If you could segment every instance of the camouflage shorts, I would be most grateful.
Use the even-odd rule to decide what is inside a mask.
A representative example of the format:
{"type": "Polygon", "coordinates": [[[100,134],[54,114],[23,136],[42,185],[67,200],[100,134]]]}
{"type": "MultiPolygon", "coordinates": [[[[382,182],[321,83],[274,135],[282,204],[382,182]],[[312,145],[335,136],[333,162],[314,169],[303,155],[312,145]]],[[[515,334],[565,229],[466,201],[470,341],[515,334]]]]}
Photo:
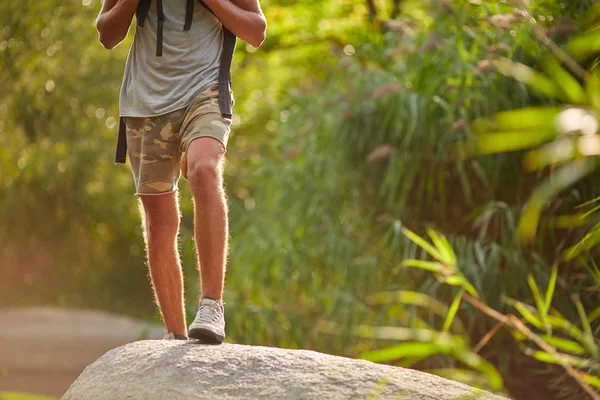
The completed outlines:
{"type": "Polygon", "coordinates": [[[176,191],[181,172],[182,158],[193,140],[202,137],[212,137],[220,141],[225,149],[230,130],[231,120],[223,118],[219,109],[218,100],[218,91],[216,87],[208,90],[197,96],[187,108],[156,117],[125,117],[128,152],[136,188],[136,194],[141,195],[163,194],[176,191]]]}

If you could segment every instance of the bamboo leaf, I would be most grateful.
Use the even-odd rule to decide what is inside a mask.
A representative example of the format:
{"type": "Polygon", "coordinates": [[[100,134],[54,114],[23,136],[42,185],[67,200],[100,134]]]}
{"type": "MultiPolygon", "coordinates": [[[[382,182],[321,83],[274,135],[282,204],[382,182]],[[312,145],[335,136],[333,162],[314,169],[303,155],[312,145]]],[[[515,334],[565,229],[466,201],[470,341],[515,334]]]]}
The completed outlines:
{"type": "Polygon", "coordinates": [[[427,231],[432,241],[443,258],[440,261],[446,264],[454,266],[456,265],[456,259],[454,255],[451,247],[441,239],[439,235],[432,229],[428,228],[427,231]]]}
{"type": "Polygon", "coordinates": [[[586,353],[586,351],[579,343],[569,340],[557,337],[555,336],[545,335],[541,336],[544,341],[560,350],[570,353],[578,355],[582,355],[586,353]]]}
{"type": "Polygon", "coordinates": [[[588,315],[588,319],[590,323],[591,324],[597,320],[599,317],[600,319],[600,307],[598,307],[588,315]]]}
{"type": "Polygon", "coordinates": [[[406,228],[402,228],[402,233],[406,236],[412,241],[428,253],[434,258],[439,261],[442,261],[443,258],[440,252],[434,247],[422,238],[413,232],[406,228]]]}
{"type": "Polygon", "coordinates": [[[540,329],[544,329],[545,328],[543,323],[541,322],[539,318],[529,311],[523,304],[524,303],[516,302],[514,305],[515,309],[520,313],[527,322],[536,327],[540,329]]]}
{"type": "Polygon", "coordinates": [[[458,360],[474,369],[483,373],[487,376],[490,386],[494,389],[499,389],[503,387],[503,381],[501,376],[494,366],[480,356],[467,349],[458,347],[452,349],[452,355],[458,360]]]}
{"type": "Polygon", "coordinates": [[[595,31],[593,32],[589,32],[573,38],[569,40],[566,46],[567,51],[575,58],[578,60],[584,60],[590,56],[595,55],[600,51],[600,31],[595,31]]]}
{"type": "Polygon", "coordinates": [[[591,72],[588,78],[586,87],[586,91],[591,104],[597,112],[600,112],[600,72],[598,70],[591,72]]]}
{"type": "Polygon", "coordinates": [[[548,315],[548,319],[552,327],[568,334],[573,338],[579,342],[584,342],[584,337],[583,332],[576,326],[572,324],[567,320],[561,316],[548,315]]]}
{"type": "Polygon", "coordinates": [[[560,98],[562,93],[560,88],[556,83],[546,76],[521,63],[514,62],[508,58],[503,58],[498,62],[497,66],[500,73],[513,78],[525,84],[536,91],[550,98],[560,98]]]}
{"type": "Polygon", "coordinates": [[[414,291],[399,290],[397,291],[390,291],[377,293],[375,296],[368,298],[368,303],[373,304],[385,304],[387,305],[397,303],[414,305],[423,307],[434,312],[439,315],[446,315],[447,310],[447,306],[438,300],[426,294],[414,291]]]}
{"type": "Polygon", "coordinates": [[[567,249],[563,254],[563,259],[567,261],[573,260],[573,259],[596,246],[600,243],[600,222],[595,225],[591,229],[579,242],[572,246],[567,249]]]}
{"type": "Polygon", "coordinates": [[[584,309],[583,305],[578,297],[574,297],[574,301],[580,317],[581,323],[583,327],[584,337],[585,340],[583,342],[594,357],[598,357],[598,347],[595,343],[590,323],[588,320],[587,315],[584,309]]]}
{"type": "Polygon", "coordinates": [[[446,353],[448,349],[444,349],[433,343],[408,342],[410,343],[404,343],[389,347],[384,349],[368,352],[362,355],[361,358],[374,362],[383,362],[396,360],[408,357],[418,357],[420,358],[429,356],[440,353],[446,353]]]}
{"type": "Polygon", "coordinates": [[[477,292],[473,286],[461,275],[456,274],[448,276],[443,281],[453,286],[457,286],[461,287],[473,296],[479,298],[479,296],[477,292]]]}
{"type": "Polygon", "coordinates": [[[561,110],[561,108],[554,106],[541,106],[539,107],[525,107],[517,109],[500,112],[495,114],[491,120],[494,131],[531,131],[552,129],[554,125],[554,119],[561,110]]]}
{"type": "Polygon", "coordinates": [[[596,164],[595,160],[588,159],[575,161],[568,164],[555,171],[552,177],[547,179],[536,189],[524,208],[518,228],[519,236],[524,242],[529,242],[534,236],[538,226],[541,212],[546,203],[557,194],[595,170],[596,164]]]}
{"type": "Polygon", "coordinates": [[[588,100],[586,92],[576,79],[567,70],[563,68],[555,58],[548,58],[542,65],[545,71],[554,82],[558,82],[561,89],[565,96],[567,101],[573,104],[579,104],[586,105],[588,104],[588,100]]]}
{"type": "Polygon", "coordinates": [[[524,163],[527,169],[532,170],[538,170],[553,165],[554,167],[559,166],[569,161],[571,161],[578,156],[578,151],[576,137],[562,137],[528,151],[524,158],[524,163]]]}
{"type": "Polygon", "coordinates": [[[549,129],[547,130],[524,131],[496,132],[479,135],[476,138],[479,153],[485,154],[501,153],[526,149],[538,146],[556,138],[556,131],[549,129]]]}
{"type": "Polygon", "coordinates": [[[451,260],[451,264],[456,266],[458,263],[455,253],[452,247],[445,236],[442,236],[441,239],[443,243],[449,250],[451,260]]]}
{"type": "Polygon", "coordinates": [[[593,386],[597,388],[600,388],[600,379],[599,377],[590,375],[585,373],[581,373],[580,375],[583,380],[593,386]]]}
{"type": "Polygon", "coordinates": [[[545,298],[544,307],[544,315],[547,315],[549,310],[550,310],[551,305],[554,294],[556,283],[558,271],[558,267],[557,266],[553,267],[553,268],[545,298]]]}
{"type": "Polygon", "coordinates": [[[532,355],[537,360],[547,363],[562,365],[569,365],[575,367],[584,369],[590,366],[590,361],[588,360],[573,356],[562,354],[552,354],[542,351],[534,351],[532,355]]]}
{"type": "Polygon", "coordinates": [[[449,309],[448,314],[443,326],[442,332],[447,333],[452,325],[454,319],[457,313],[465,291],[463,288],[458,294],[453,301],[449,309]]]}
{"type": "Polygon", "coordinates": [[[541,294],[537,285],[532,275],[530,273],[527,277],[527,281],[534,296],[537,308],[546,331],[550,333],[551,327],[548,321],[547,316],[546,307],[544,302],[542,299],[541,294]]]}
{"type": "Polygon", "coordinates": [[[420,260],[416,260],[406,260],[402,261],[401,266],[406,267],[414,267],[426,270],[433,272],[438,272],[439,274],[442,270],[442,265],[438,262],[420,260]]]}

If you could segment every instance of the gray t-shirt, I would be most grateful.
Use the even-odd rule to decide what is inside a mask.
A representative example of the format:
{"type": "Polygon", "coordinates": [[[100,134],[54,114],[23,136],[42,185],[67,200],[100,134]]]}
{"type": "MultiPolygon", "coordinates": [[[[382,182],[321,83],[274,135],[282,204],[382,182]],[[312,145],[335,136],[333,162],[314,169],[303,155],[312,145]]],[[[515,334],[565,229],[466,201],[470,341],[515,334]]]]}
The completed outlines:
{"type": "Polygon", "coordinates": [[[161,115],[187,107],[198,94],[218,83],[218,75],[223,42],[223,30],[221,22],[199,3],[195,3],[192,25],[190,31],[184,31],[186,0],[163,0],[163,10],[165,14],[162,57],[156,57],[157,33],[157,22],[156,1],[152,1],[152,5],[142,27],[136,25],[134,40],[127,59],[120,96],[120,115],[124,117],[147,117],[161,115]]]}

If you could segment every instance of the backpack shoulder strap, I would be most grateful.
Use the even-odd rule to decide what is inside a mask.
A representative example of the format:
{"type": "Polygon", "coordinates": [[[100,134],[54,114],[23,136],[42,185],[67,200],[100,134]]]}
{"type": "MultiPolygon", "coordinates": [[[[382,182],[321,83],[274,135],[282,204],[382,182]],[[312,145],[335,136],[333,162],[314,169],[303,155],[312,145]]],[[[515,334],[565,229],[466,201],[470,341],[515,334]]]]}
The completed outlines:
{"type": "Polygon", "coordinates": [[[161,57],[162,55],[163,41],[163,37],[164,23],[165,17],[163,9],[163,0],[157,0],[157,45],[156,56],[161,57]]]}
{"type": "MultiPolygon", "coordinates": [[[[163,10],[163,0],[157,0],[156,5],[158,21],[157,22],[157,43],[156,56],[162,56],[163,39],[164,21],[165,18],[163,10]]],[[[152,0],[140,0],[140,1],[136,10],[136,18],[138,26],[143,27],[149,11],[151,4],[152,0]]]]}
{"type": "MultiPolygon", "coordinates": [[[[219,71],[218,86],[218,97],[219,107],[223,118],[232,118],[231,99],[230,87],[231,83],[230,75],[230,71],[236,44],[236,36],[223,25],[224,39],[219,71]]],[[[205,8],[214,15],[214,12],[201,0],[196,0],[205,8]]]]}
{"type": "Polygon", "coordinates": [[[214,12],[204,3],[205,2],[201,0],[197,0],[199,4],[203,6],[205,8],[212,14],[214,15],[214,12]]]}
{"type": "Polygon", "coordinates": [[[231,95],[230,91],[231,81],[230,71],[236,44],[236,37],[233,33],[223,26],[224,36],[223,48],[221,58],[220,64],[218,85],[219,87],[219,94],[218,98],[220,110],[223,118],[232,119],[231,99],[231,95]]]}
{"type": "Polygon", "coordinates": [[[137,25],[143,27],[144,23],[149,11],[151,3],[151,0],[140,0],[140,1],[136,10],[136,17],[137,25]]]}
{"type": "Polygon", "coordinates": [[[195,4],[194,0],[187,0],[186,7],[184,31],[186,31],[190,30],[192,22],[193,17],[194,5],[195,4]]]}

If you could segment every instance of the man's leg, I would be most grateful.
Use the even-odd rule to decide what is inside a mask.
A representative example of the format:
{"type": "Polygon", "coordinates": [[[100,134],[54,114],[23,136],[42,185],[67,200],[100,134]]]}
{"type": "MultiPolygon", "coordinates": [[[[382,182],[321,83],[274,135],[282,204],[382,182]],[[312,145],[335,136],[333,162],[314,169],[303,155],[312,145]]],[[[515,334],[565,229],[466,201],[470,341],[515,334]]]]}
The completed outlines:
{"type": "Polygon", "coordinates": [[[193,196],[195,216],[195,237],[199,263],[199,269],[202,286],[202,297],[207,297],[220,302],[223,296],[224,279],[228,247],[228,213],[222,175],[225,150],[221,142],[213,138],[207,137],[202,137],[191,141],[186,156],[187,176],[193,196]]]}
{"type": "Polygon", "coordinates": [[[187,336],[187,330],[183,302],[183,280],[177,242],[177,238],[180,218],[177,192],[157,195],[141,195],[142,213],[150,272],[156,300],[167,331],[179,335],[187,336]]]}

